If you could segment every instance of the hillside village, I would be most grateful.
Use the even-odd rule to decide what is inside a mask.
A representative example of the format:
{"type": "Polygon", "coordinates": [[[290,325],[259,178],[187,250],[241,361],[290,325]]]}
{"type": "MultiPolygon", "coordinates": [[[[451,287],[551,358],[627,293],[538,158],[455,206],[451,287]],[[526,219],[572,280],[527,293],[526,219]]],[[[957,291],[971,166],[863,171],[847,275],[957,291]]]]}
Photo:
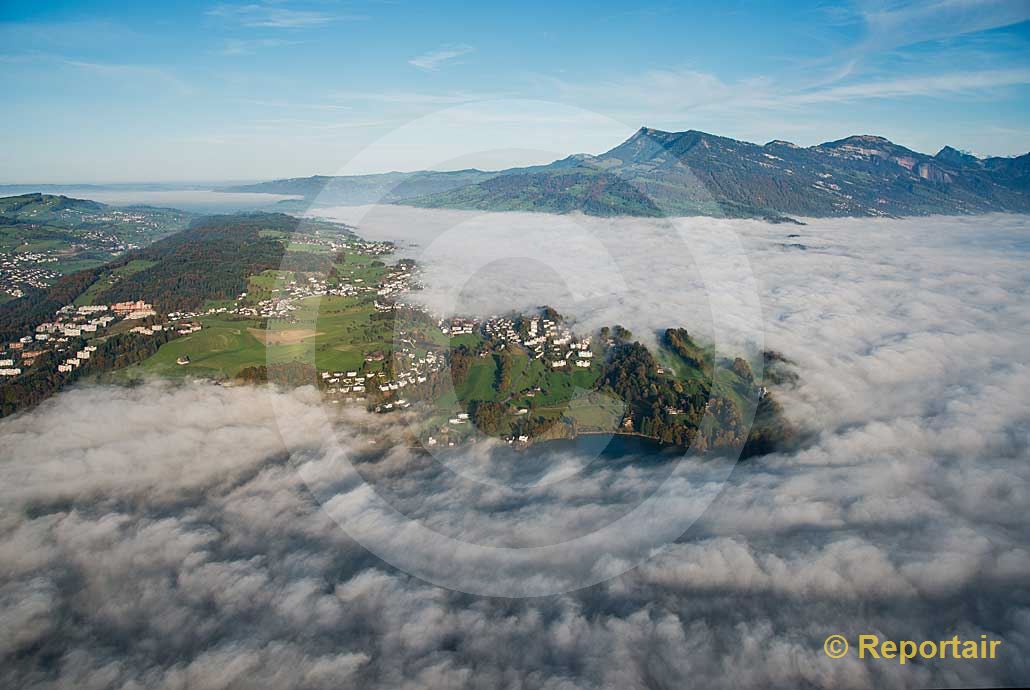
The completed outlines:
{"type": "Polygon", "coordinates": [[[22,297],[28,289],[42,289],[52,285],[61,274],[52,266],[60,260],[50,252],[0,252],[0,294],[6,295],[10,299],[16,299],[22,297]]]}
{"type": "MultiPolygon", "coordinates": [[[[0,375],[8,379],[27,373],[46,351],[60,355],[57,374],[70,374],[91,358],[97,347],[83,343],[117,332],[124,332],[146,337],[167,332],[175,335],[190,335],[202,329],[201,317],[219,314],[266,319],[289,320],[299,301],[309,297],[334,295],[350,297],[372,295],[387,298],[412,287],[410,277],[413,266],[410,262],[401,262],[394,270],[386,271],[381,281],[367,284],[361,279],[330,285],[324,277],[310,275],[303,281],[292,280],[271,290],[271,297],[252,302],[246,292],[240,294],[234,306],[220,306],[194,311],[177,311],[159,315],[152,305],[141,300],[133,300],[109,304],[69,304],[58,309],[51,320],[44,322],[14,341],[0,345],[0,375]]],[[[334,251],[344,248],[372,256],[382,256],[393,249],[390,243],[353,240],[341,243],[336,240],[305,237],[302,244],[325,247],[334,251]]],[[[17,275],[35,280],[34,287],[45,287],[47,282],[30,270],[17,275]]],[[[50,261],[45,255],[32,255],[36,263],[50,261]]],[[[28,263],[12,258],[10,263],[28,263]]]]}
{"type": "MultiPolygon", "coordinates": [[[[20,375],[35,365],[44,353],[53,352],[63,356],[56,370],[62,374],[69,374],[86,362],[98,348],[94,345],[85,343],[109,333],[117,327],[122,326],[119,330],[147,336],[161,331],[166,327],[159,323],[131,326],[130,322],[143,321],[157,315],[152,306],[142,301],[130,301],[105,305],[66,305],[57,311],[52,320],[38,325],[32,333],[28,333],[17,340],[0,346],[0,376],[11,377],[20,375]]],[[[179,329],[180,334],[188,329],[179,329]]]]}

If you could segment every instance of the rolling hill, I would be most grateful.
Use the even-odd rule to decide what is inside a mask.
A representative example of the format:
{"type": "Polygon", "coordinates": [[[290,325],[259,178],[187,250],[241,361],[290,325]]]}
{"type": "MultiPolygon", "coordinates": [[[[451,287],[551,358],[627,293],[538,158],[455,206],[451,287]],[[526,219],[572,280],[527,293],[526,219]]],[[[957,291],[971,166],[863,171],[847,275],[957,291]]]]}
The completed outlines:
{"type": "Polygon", "coordinates": [[[114,207],[94,201],[40,193],[32,193],[0,198],[0,220],[11,226],[50,228],[81,238],[92,232],[105,232],[125,243],[141,246],[183,229],[194,215],[177,209],[143,206],[114,207]]]}

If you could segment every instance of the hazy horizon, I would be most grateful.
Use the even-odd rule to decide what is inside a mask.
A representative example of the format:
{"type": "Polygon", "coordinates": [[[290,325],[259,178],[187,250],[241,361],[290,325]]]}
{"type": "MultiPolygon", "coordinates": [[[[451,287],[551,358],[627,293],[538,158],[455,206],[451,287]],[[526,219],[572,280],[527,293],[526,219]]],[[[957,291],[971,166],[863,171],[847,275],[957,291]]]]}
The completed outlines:
{"type": "MultiPolygon", "coordinates": [[[[433,168],[387,169],[359,172],[348,169],[331,171],[315,171],[302,175],[224,179],[162,180],[146,179],[111,181],[99,180],[91,182],[74,181],[54,182],[0,182],[0,191],[52,188],[57,189],[122,188],[130,189],[150,186],[188,189],[192,187],[210,188],[254,183],[282,179],[328,176],[382,175],[396,173],[404,174],[428,171],[449,172],[472,169],[461,165],[443,165],[433,168]]],[[[570,151],[556,158],[542,157],[537,161],[493,168],[473,168],[486,172],[498,172],[508,167],[519,167],[549,163],[575,154],[597,155],[605,152],[626,140],[622,139],[601,150],[595,151],[570,151]]],[[[853,132],[831,140],[816,142],[808,146],[814,146],[852,136],[881,136],[872,132],[853,132]]],[[[891,142],[917,152],[932,156],[940,150],[921,151],[898,141],[891,142]]],[[[951,143],[945,145],[965,153],[985,157],[959,145],[951,143]]],[[[1014,158],[1030,153],[1029,149],[995,157],[1014,158]]],[[[761,145],[775,140],[786,141],[781,138],[775,138],[762,142],[747,142],[761,145]]],[[[725,136],[717,132],[705,132],[717,136],[725,136]]]]}
{"type": "Polygon", "coordinates": [[[815,0],[741,8],[724,3],[626,8],[617,3],[601,3],[589,14],[551,3],[523,5],[519,9],[444,3],[429,8],[377,2],[216,3],[196,0],[171,6],[122,4],[101,0],[89,3],[5,4],[0,11],[0,76],[11,99],[0,118],[5,130],[19,132],[0,153],[0,181],[61,183],[281,178],[324,174],[464,167],[492,169],[547,162],[570,153],[606,151],[643,125],[669,131],[692,129],[758,143],[781,138],[805,146],[862,133],[876,134],[919,151],[934,153],[946,144],[985,155],[1016,155],[1030,151],[1030,133],[1024,115],[1030,105],[1030,72],[1025,59],[1030,41],[1030,6],[1020,1],[887,3],[869,0],[829,7],[815,0]],[[372,145],[414,123],[421,123],[421,137],[387,148],[372,145]],[[375,155],[355,162],[371,145],[375,155]],[[680,40],[667,40],[673,26],[680,40]]]}

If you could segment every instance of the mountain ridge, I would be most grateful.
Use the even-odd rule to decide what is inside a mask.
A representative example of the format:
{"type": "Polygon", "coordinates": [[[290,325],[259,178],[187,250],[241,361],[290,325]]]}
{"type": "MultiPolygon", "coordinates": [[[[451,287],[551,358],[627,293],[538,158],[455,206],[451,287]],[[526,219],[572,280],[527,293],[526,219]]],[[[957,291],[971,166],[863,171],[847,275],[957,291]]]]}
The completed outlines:
{"type": "Polygon", "coordinates": [[[601,154],[573,154],[548,164],[495,171],[467,170],[446,172],[426,171],[345,177],[317,176],[234,187],[226,190],[297,193],[299,180],[319,180],[303,198],[310,203],[393,203],[423,207],[502,211],[578,212],[603,216],[625,215],[640,216],[706,215],[781,220],[792,216],[823,217],[954,215],[994,212],[1030,212],[1030,155],[980,158],[945,145],[935,156],[918,152],[878,135],[862,134],[804,147],[780,139],[760,145],[695,130],[670,132],[643,126],[623,142],[601,154]]]}

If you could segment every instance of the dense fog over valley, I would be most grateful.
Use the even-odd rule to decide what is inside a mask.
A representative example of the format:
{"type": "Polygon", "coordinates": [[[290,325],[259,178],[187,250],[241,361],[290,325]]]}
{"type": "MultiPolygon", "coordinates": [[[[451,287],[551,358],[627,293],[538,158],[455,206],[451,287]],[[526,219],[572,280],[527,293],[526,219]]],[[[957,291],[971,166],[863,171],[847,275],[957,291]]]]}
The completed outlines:
{"type": "Polygon", "coordinates": [[[461,449],[446,463],[381,439],[404,431],[400,419],[349,412],[333,433],[315,391],[154,382],[135,387],[78,386],[0,424],[0,684],[5,687],[148,688],[371,688],[828,687],[1016,686],[1030,674],[1030,410],[1026,403],[1030,382],[1030,218],[1011,215],[946,218],[809,220],[805,226],[704,218],[662,220],[434,211],[384,206],[318,211],[354,225],[364,238],[393,240],[421,265],[426,289],[410,297],[444,312],[485,314],[550,304],[586,330],[619,322],[645,341],[666,327],[684,327],[729,354],[773,348],[796,363],[797,385],[775,388],[788,416],[805,434],[800,448],[728,466],[713,459],[580,458],[568,446],[539,451],[532,466],[513,469],[504,450],[488,443],[461,449]],[[821,646],[830,633],[933,640],[988,634],[1003,641],[997,660],[899,663],[827,658],[821,646]],[[600,543],[588,538],[655,494],[662,509],[624,542],[600,543]],[[456,541],[499,548],[433,553],[401,515],[456,541]],[[681,520],[691,528],[667,547],[647,542],[681,520]],[[421,579],[395,566],[394,556],[425,560],[421,579]],[[373,485],[399,513],[391,516],[370,499],[373,485]],[[492,588],[509,597],[476,596],[492,588]]]}

